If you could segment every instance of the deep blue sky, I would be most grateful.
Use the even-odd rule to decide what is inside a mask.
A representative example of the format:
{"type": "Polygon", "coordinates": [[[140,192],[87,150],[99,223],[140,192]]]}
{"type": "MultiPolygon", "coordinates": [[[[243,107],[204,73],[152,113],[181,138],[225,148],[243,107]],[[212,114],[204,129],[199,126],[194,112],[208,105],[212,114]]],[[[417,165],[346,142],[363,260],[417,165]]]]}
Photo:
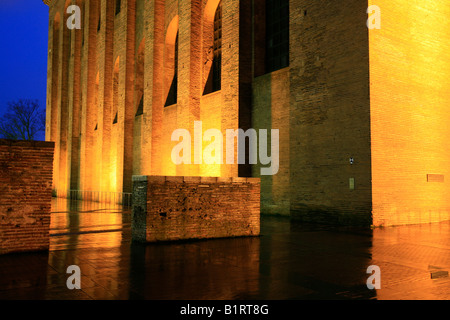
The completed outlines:
{"type": "Polygon", "coordinates": [[[20,99],[38,99],[42,107],[45,108],[46,94],[47,55],[48,45],[48,7],[40,0],[0,0],[0,42],[1,46],[0,55],[0,114],[3,114],[8,101],[20,99]]]}

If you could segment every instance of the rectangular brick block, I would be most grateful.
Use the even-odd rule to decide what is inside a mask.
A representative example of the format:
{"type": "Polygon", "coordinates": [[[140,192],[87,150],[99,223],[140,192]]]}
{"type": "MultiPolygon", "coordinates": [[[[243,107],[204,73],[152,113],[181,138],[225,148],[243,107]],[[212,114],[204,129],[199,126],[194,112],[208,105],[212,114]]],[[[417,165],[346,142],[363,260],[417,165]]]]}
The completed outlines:
{"type": "Polygon", "coordinates": [[[133,178],[133,201],[132,234],[133,241],[142,242],[149,242],[230,237],[247,236],[258,236],[260,232],[260,186],[259,179],[238,179],[239,183],[219,181],[215,178],[183,177],[171,177],[163,181],[162,177],[154,178],[150,176],[146,178],[133,178]]]}

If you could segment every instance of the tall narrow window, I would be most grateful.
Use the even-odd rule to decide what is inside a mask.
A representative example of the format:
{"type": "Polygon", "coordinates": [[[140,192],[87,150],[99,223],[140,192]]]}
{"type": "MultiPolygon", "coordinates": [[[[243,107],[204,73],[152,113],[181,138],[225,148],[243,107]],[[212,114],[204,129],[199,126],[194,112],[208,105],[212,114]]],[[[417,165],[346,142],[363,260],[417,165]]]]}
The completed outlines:
{"type": "Polygon", "coordinates": [[[135,117],[139,117],[137,116],[143,115],[144,100],[144,96],[142,93],[140,100],[139,99],[139,104],[136,111],[135,116],[135,117]]]}
{"type": "Polygon", "coordinates": [[[120,13],[121,9],[121,0],[116,0],[116,4],[115,13],[116,15],[120,13]]]}
{"type": "Polygon", "coordinates": [[[144,79],[145,57],[144,53],[145,49],[145,38],[142,40],[137,52],[136,64],[135,85],[135,97],[137,104],[135,116],[139,116],[143,114],[144,100],[144,79]]]}
{"type": "Polygon", "coordinates": [[[119,98],[119,73],[120,61],[120,57],[117,57],[114,68],[113,73],[113,98],[112,111],[112,115],[114,116],[113,120],[113,124],[116,124],[118,121],[119,98]]]}
{"type": "Polygon", "coordinates": [[[98,117],[99,101],[98,97],[99,85],[99,72],[97,72],[95,85],[94,88],[94,101],[95,110],[94,114],[95,122],[94,120],[95,126],[94,131],[97,131],[98,129],[98,117]]]}
{"type": "Polygon", "coordinates": [[[102,1],[96,1],[97,8],[98,20],[97,32],[99,32],[101,29],[101,4],[100,2],[102,1]]]}
{"type": "Polygon", "coordinates": [[[165,106],[167,106],[172,105],[177,103],[177,83],[178,63],[178,32],[175,40],[174,57],[174,74],[172,82],[169,91],[166,101],[165,106]]]}
{"type": "Polygon", "coordinates": [[[214,54],[213,63],[213,91],[217,91],[221,89],[221,78],[222,44],[222,2],[220,2],[217,9],[214,20],[214,37],[213,56],[214,54]]]}
{"type": "Polygon", "coordinates": [[[266,0],[266,72],[270,72],[281,69],[289,65],[289,0],[266,0]]]}
{"type": "Polygon", "coordinates": [[[216,10],[214,21],[214,40],[212,49],[212,53],[213,59],[211,69],[209,74],[208,79],[205,85],[204,94],[206,94],[221,90],[221,77],[222,55],[222,1],[220,1],[216,10]]]}

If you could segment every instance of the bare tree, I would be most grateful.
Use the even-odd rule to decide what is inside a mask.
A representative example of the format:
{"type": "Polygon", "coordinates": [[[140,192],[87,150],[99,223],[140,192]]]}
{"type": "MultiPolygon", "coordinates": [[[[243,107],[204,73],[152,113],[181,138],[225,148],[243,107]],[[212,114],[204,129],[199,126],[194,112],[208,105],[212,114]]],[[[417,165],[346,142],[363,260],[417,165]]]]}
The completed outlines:
{"type": "Polygon", "coordinates": [[[45,131],[45,110],[41,109],[38,101],[36,100],[20,99],[16,101],[8,102],[8,106],[6,111],[3,116],[0,117],[0,136],[7,139],[22,140],[34,140],[39,132],[45,131]]]}

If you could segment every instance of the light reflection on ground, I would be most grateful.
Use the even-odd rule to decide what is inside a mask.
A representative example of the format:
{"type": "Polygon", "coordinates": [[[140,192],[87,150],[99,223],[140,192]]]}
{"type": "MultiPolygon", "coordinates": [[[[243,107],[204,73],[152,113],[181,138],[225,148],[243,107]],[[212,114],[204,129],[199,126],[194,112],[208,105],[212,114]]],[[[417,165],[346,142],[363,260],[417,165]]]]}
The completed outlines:
{"type": "Polygon", "coordinates": [[[54,200],[52,210],[50,249],[48,253],[17,254],[0,256],[0,299],[264,299],[284,300],[289,299],[450,299],[450,281],[448,276],[431,280],[431,273],[437,271],[450,271],[450,222],[369,230],[306,225],[283,218],[262,216],[261,237],[210,240],[165,244],[137,245],[131,243],[130,229],[131,211],[122,207],[77,201],[72,203],[62,199],[54,200]],[[82,290],[70,290],[66,289],[67,267],[73,264],[79,265],[82,273],[82,290]],[[381,290],[369,290],[366,285],[368,265],[374,265],[381,267],[381,290]]]}

